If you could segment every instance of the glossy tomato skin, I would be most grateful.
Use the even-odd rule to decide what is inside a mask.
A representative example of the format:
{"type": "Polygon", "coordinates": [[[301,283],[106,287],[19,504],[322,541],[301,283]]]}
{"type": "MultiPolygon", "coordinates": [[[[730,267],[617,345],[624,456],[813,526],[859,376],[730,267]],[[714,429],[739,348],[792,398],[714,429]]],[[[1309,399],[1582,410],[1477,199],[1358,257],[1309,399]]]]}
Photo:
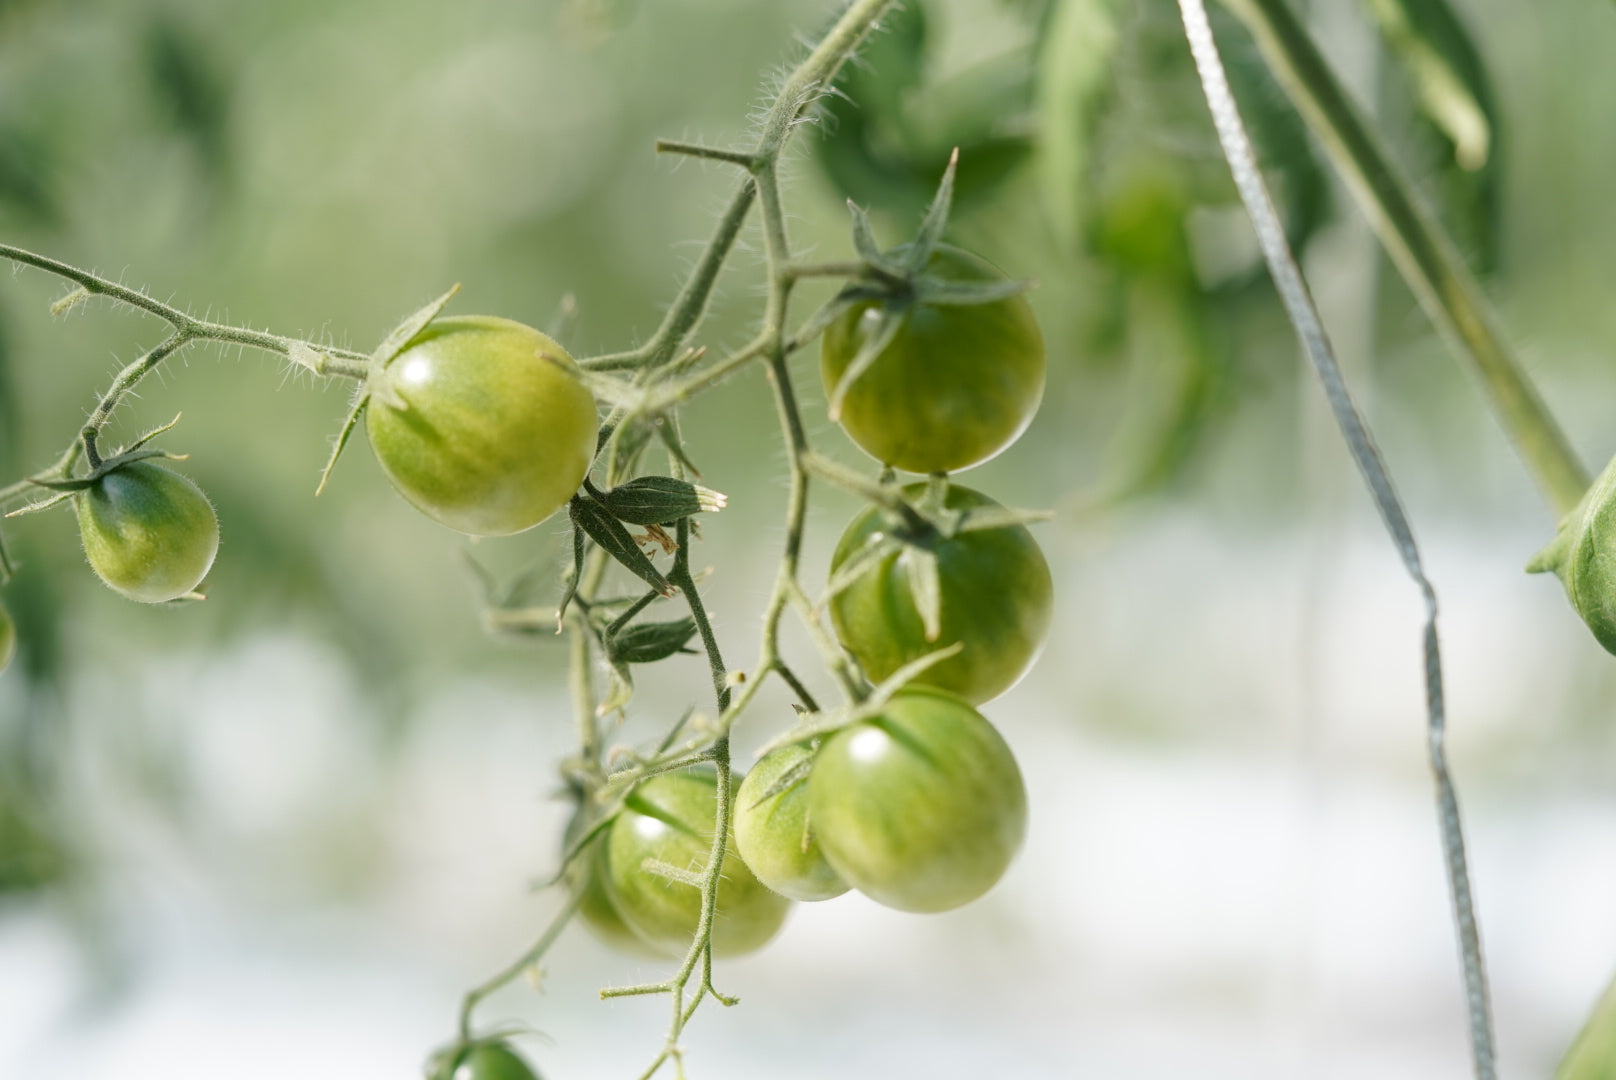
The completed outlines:
{"type": "MultiPolygon", "coordinates": [[[[904,325],[871,366],[848,388],[838,420],[855,443],[885,465],[921,474],[958,471],[987,461],[1011,444],[1028,425],[1042,398],[1046,364],[1044,342],[1030,305],[1020,296],[973,305],[915,304],[904,325]]],[[[853,305],[829,326],[822,337],[821,368],[826,394],[830,396],[880,319],[880,301],[865,301],[853,305]]],[[[938,246],[926,272],[951,281],[997,282],[1005,276],[984,260],[956,248],[938,246]]]]}
{"type": "Polygon", "coordinates": [[[109,587],[129,599],[149,603],[169,602],[194,591],[210,570],[219,546],[219,526],[213,506],[193,481],[148,459],[117,467],[74,496],[82,544],[89,564],[109,587]]]}
{"type": "Polygon", "coordinates": [[[763,798],[780,778],[815,755],[806,745],[788,745],[771,751],[755,764],[737,789],[734,813],[736,846],[745,863],[765,886],[787,898],[802,901],[821,901],[844,894],[849,888],[825,859],[815,838],[809,813],[806,776],[790,788],[763,798]]]}
{"type": "MultiPolygon", "coordinates": [[[[993,699],[1012,687],[1031,667],[1046,638],[1053,610],[1053,587],[1048,564],[1028,528],[1019,526],[966,532],[934,542],[931,549],[939,561],[940,635],[929,642],[910,589],[907,562],[913,556],[908,546],[884,559],[831,599],[830,613],[837,636],[872,681],[879,683],[907,663],[959,642],[963,651],[926,669],[913,682],[948,690],[976,705],[993,699]]],[[[871,507],[853,520],[839,541],[831,562],[832,574],[889,524],[878,509],[871,507]]],[[[951,509],[997,507],[995,501],[969,488],[951,484],[945,503],[951,509]]],[[[918,499],[925,487],[919,484],[904,489],[907,495],[918,499]]]]}
{"type": "Polygon", "coordinates": [[[383,368],[371,375],[365,430],[384,472],[408,501],[441,524],[472,535],[508,535],[531,528],[565,505],[581,484],[594,455],[598,425],[595,403],[567,352],[551,338],[524,324],[493,316],[460,316],[435,319],[383,368]]]}
{"type": "Polygon", "coordinates": [[[966,702],[942,691],[908,688],[896,694],[876,718],[840,730],[823,745],[808,784],[810,812],[823,853],[844,880],[879,903],[909,912],[940,912],[963,905],[987,892],[1001,878],[1023,841],[1026,822],[1026,794],[1020,771],[1010,750],[996,730],[966,702]]]}
{"type": "Polygon", "coordinates": [[[506,1045],[499,1042],[486,1042],[471,1047],[464,1053],[452,1074],[452,1080],[537,1080],[537,1074],[523,1059],[506,1045]]]}
{"type": "MultiPolygon", "coordinates": [[[[696,931],[700,914],[700,889],[663,877],[642,868],[648,858],[699,874],[706,865],[712,842],[717,782],[712,774],[693,770],[656,776],[636,788],[606,837],[606,890],[620,918],[651,946],[668,956],[683,955],[696,931]]],[[[784,921],[791,902],[762,885],[739,856],[730,837],[724,858],[712,940],[714,955],[739,955],[759,948],[774,936],[784,921]]]]}
{"type": "Polygon", "coordinates": [[[15,655],[17,639],[14,621],[5,605],[0,602],[0,673],[4,672],[10,664],[15,655]]]}
{"type": "MultiPolygon", "coordinates": [[[[607,891],[606,837],[609,829],[598,834],[576,857],[566,872],[567,885],[579,898],[578,916],[602,942],[626,954],[634,956],[656,956],[660,954],[624,921],[607,891]]],[[[565,832],[564,848],[569,851],[583,831],[584,817],[576,814],[565,832]]]]}

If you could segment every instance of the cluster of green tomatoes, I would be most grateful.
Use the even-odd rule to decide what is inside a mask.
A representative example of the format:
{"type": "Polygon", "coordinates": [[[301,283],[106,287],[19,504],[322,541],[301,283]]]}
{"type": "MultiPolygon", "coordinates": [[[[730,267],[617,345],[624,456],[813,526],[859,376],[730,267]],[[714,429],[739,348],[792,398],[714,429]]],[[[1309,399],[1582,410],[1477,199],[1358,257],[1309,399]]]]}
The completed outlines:
{"type": "MultiPolygon", "coordinates": [[[[1010,747],[975,707],[1005,692],[1026,672],[1042,645],[1051,616],[1052,586],[1047,562],[1023,523],[970,530],[970,514],[1002,509],[987,496],[949,482],[944,475],[986,461],[1019,437],[1042,399],[1045,363],[1042,339],[1029,306],[1019,294],[973,303],[928,303],[924,282],[963,283],[1004,280],[990,265],[958,249],[937,247],[916,280],[899,280],[844,309],[822,339],[822,375],[838,421],[852,440],[884,465],[930,478],[890,489],[900,506],[872,506],[848,524],[832,560],[830,614],[838,640],[871,683],[880,684],[934,653],[945,655],[834,732],[778,746],[764,755],[738,785],[710,937],[715,955],[735,955],[760,947],[780,928],[792,900],[819,902],[855,889],[884,905],[908,912],[943,912],[980,897],[1000,879],[1024,840],[1026,791],[1010,747]],[[850,383],[843,380],[855,362],[864,367],[850,383]]],[[[694,769],[655,776],[635,788],[614,820],[580,852],[569,876],[585,921],[604,939],[630,952],[677,955],[687,949],[701,917],[701,895],[695,881],[712,848],[716,791],[712,773],[694,769]]],[[[569,850],[583,827],[582,815],[573,824],[569,850]]]]}
{"type": "MultiPolygon", "coordinates": [[[[958,249],[937,246],[925,255],[874,263],[822,336],[822,371],[834,419],[884,468],[881,499],[850,522],[832,558],[829,611],[836,636],[873,690],[843,725],[777,745],[737,784],[711,933],[713,952],[728,956],[758,948],[776,933],[792,900],[825,900],[854,888],[882,904],[913,913],[950,910],[983,895],[999,880],[1024,840],[1027,797],[1018,765],[1003,738],[976,708],[1011,687],[1032,664],[1049,626],[1053,592],[1047,564],[1026,526],[982,493],[950,483],[949,475],[997,455],[1023,432],[1042,398],[1046,357],[1030,307],[992,266],[958,249]],[[892,478],[898,469],[927,478],[905,486],[892,478]]],[[[557,341],[502,317],[426,317],[387,355],[377,354],[361,392],[367,436],[383,471],[407,500],[436,521],[467,534],[494,536],[523,532],[583,497],[601,429],[584,373],[557,341]]],[[[701,871],[712,850],[718,795],[715,771],[698,767],[651,776],[634,787],[606,824],[578,813],[566,843],[578,849],[566,875],[584,920],[603,937],[631,952],[679,955],[700,930],[701,871]]],[[[75,505],[86,559],[105,584],[132,600],[159,604],[195,596],[219,551],[219,521],[203,491],[142,442],[103,460],[92,450],[86,475],[49,484],[75,505]]],[[[462,1044],[442,1063],[448,1075],[523,1076],[527,1069],[498,1039],[462,1044]]],[[[15,646],[11,622],[0,608],[0,662],[15,646]]]]}

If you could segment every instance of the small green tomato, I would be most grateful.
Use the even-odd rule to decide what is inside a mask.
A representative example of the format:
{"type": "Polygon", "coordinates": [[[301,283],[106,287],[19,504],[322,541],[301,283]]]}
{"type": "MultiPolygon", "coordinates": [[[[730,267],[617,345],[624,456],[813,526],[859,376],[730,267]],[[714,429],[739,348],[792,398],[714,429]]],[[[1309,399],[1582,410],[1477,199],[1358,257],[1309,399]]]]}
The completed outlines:
{"type": "MultiPolygon", "coordinates": [[[[1032,665],[1047,636],[1053,608],[1053,587],[1049,567],[1035,539],[1025,525],[966,532],[931,544],[938,563],[940,634],[929,641],[911,590],[907,565],[911,550],[907,547],[884,558],[832,599],[829,608],[836,635],[872,681],[881,682],[905,665],[939,649],[960,643],[963,650],[916,675],[914,682],[948,690],[976,705],[993,699],[1012,687],[1032,665]]],[[[854,518],[838,543],[831,564],[832,575],[887,525],[880,511],[872,507],[854,518]]],[[[950,485],[945,506],[957,510],[998,506],[992,499],[960,485],[950,485]]],[[[904,494],[918,498],[925,485],[907,486],[904,494]]]]}
{"type": "MultiPolygon", "coordinates": [[[[626,954],[636,956],[650,956],[661,955],[623,920],[607,891],[606,884],[606,839],[609,829],[597,835],[577,855],[566,871],[565,879],[568,886],[579,898],[578,916],[602,942],[626,954]]],[[[564,850],[570,850],[582,833],[585,820],[583,814],[575,814],[564,835],[564,850]]]]}
{"type": "Polygon", "coordinates": [[[768,753],[753,767],[737,790],[734,817],[736,847],[749,868],[770,890],[797,901],[820,901],[840,896],[849,888],[825,859],[814,836],[808,809],[807,772],[788,787],[771,795],[767,794],[785,775],[813,761],[813,750],[801,744],[782,747],[768,753]]]}
{"type": "Polygon", "coordinates": [[[1003,738],[974,708],[956,696],[932,689],[905,689],[894,695],[878,716],[837,731],[821,748],[809,781],[809,811],[823,855],[845,881],[881,904],[909,912],[939,912],[958,907],[984,894],[1001,878],[1023,841],[1026,822],[1026,794],[1019,768],[1003,738]]]}
{"type": "Polygon", "coordinates": [[[369,380],[371,395],[366,412],[366,433],[384,472],[408,501],[441,524],[472,535],[509,535],[533,527],[564,506],[581,485],[594,455],[598,425],[595,402],[568,353],[555,340],[524,324],[494,316],[460,316],[435,319],[369,380]]]}
{"type": "MultiPolygon", "coordinates": [[[[909,310],[904,323],[869,368],[852,383],[842,401],[839,422],[855,443],[883,464],[916,473],[954,472],[982,463],[1009,446],[1027,426],[1040,404],[1045,383],[1046,349],[1032,309],[1020,295],[987,303],[958,305],[917,303],[909,310]]],[[[822,337],[821,368],[826,393],[831,395],[881,321],[890,301],[866,300],[853,304],[832,322],[822,337]]],[[[1005,278],[995,267],[974,255],[945,245],[935,249],[925,273],[954,282],[995,282],[1005,278]]]]}
{"type": "Polygon", "coordinates": [[[507,1044],[498,1040],[480,1042],[447,1051],[432,1067],[433,1080],[538,1080],[538,1074],[507,1044]]]}
{"type": "MultiPolygon", "coordinates": [[[[658,862],[687,873],[702,874],[712,846],[717,781],[711,773],[687,771],[656,776],[640,785],[630,797],[607,835],[606,890],[621,919],[649,944],[671,957],[684,954],[699,926],[701,895],[696,885],[662,876],[646,863],[658,862]]],[[[773,937],[784,921],[790,902],[762,885],[735,850],[732,836],[726,845],[711,941],[715,955],[737,955],[756,950],[773,937]]]]}
{"type": "Polygon", "coordinates": [[[89,564],[108,587],[130,599],[151,604],[174,600],[194,591],[210,570],[219,546],[219,526],[213,507],[195,482],[150,460],[140,460],[114,469],[74,496],[82,544],[89,564]]]}

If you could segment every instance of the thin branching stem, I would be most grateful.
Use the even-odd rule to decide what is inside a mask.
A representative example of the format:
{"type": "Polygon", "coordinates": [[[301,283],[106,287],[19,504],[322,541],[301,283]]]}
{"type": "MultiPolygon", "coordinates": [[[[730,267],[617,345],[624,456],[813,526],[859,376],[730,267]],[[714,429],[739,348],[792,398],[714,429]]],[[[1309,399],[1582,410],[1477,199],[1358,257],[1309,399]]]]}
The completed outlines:
{"type": "MultiPolygon", "coordinates": [[[[740,166],[746,173],[720,216],[714,232],[656,332],[636,349],[582,359],[579,364],[596,373],[627,372],[641,397],[615,406],[608,421],[615,425],[605,449],[607,482],[613,485],[632,471],[645,443],[629,439],[637,424],[657,423],[678,471],[686,465],[674,410],[681,403],[758,360],[767,365],[790,469],[785,538],[775,584],[765,608],[758,663],[750,675],[730,677],[690,564],[691,527],[687,518],[678,523],[674,564],[667,578],[685,597],[708,663],[719,713],[705,746],[658,757],[609,780],[609,790],[624,793],[650,776],[698,762],[711,764],[717,781],[712,845],[700,879],[702,900],[697,930],[678,969],[664,982],[603,989],[604,998],[666,993],[670,996],[670,1024],[663,1046],[642,1076],[649,1079],[671,1060],[682,1068],[681,1033],[705,997],[733,1004],[712,985],[711,937],[733,803],[729,732],[770,674],[778,674],[807,709],[819,708],[807,688],[780,658],[780,621],[788,606],[800,616],[818,652],[850,700],[861,700],[867,692],[862,680],[824,626],[798,579],[809,487],[808,440],[786,360],[812,337],[802,331],[788,338],[786,322],[791,291],[798,279],[856,271],[854,264],[811,266],[793,262],[781,203],[778,164],[792,132],[873,27],[899,0],[853,0],[823,39],[784,81],[751,150],[729,150],[670,140],[659,141],[657,149],[740,166]],[[687,343],[705,315],[715,283],[754,204],[762,207],[768,287],[760,332],[749,344],[694,371],[687,343]]],[[[607,560],[595,549],[575,591],[580,602],[565,627],[575,637],[573,686],[583,739],[580,755],[597,778],[604,778],[593,681],[578,671],[595,661],[586,641],[592,633],[587,614],[602,581],[607,560]]]]}

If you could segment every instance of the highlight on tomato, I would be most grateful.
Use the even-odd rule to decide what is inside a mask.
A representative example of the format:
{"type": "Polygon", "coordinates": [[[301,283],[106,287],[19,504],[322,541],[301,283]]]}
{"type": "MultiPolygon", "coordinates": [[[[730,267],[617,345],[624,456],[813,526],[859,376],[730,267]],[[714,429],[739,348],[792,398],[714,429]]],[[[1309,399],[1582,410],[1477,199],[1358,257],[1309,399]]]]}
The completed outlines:
{"type": "Polygon", "coordinates": [[[875,717],[845,727],[826,740],[818,754],[808,783],[809,811],[817,839],[827,861],[846,882],[878,902],[903,911],[927,913],[951,910],[982,896],[999,881],[1023,842],[1027,817],[1026,794],[1020,770],[1007,744],[992,725],[964,700],[931,688],[904,688],[892,697],[875,717]]]}
{"type": "MultiPolygon", "coordinates": [[[[702,874],[712,847],[717,793],[715,776],[709,771],[694,769],[652,777],[632,793],[606,835],[605,874],[606,892],[622,921],[650,946],[670,957],[684,954],[695,934],[700,921],[701,891],[695,884],[657,873],[657,863],[684,874],[702,874]]],[[[772,938],[782,925],[791,902],[762,885],[738,854],[731,834],[726,843],[711,941],[714,955],[737,955],[756,950],[772,938]]]]}
{"type": "Polygon", "coordinates": [[[385,474],[408,501],[437,522],[470,535],[512,535],[537,525],[564,506],[581,485],[594,456],[598,426],[595,402],[570,354],[549,336],[519,322],[494,316],[453,316],[434,319],[370,377],[365,431],[385,474]]]}

